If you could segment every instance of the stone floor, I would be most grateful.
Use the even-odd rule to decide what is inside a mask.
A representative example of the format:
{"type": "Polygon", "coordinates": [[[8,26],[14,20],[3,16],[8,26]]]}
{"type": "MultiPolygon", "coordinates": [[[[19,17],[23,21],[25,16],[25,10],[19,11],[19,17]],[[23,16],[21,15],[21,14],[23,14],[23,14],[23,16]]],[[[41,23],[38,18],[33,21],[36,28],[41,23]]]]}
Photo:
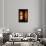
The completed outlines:
{"type": "MultiPolygon", "coordinates": [[[[43,46],[45,45],[42,45],[39,41],[33,42],[14,42],[14,45],[13,45],[13,41],[11,42],[7,41],[9,42],[7,42],[3,45],[2,46],[43,46]]],[[[0,46],[2,45],[0,43],[0,46]]]]}
{"type": "MultiPolygon", "coordinates": [[[[11,45],[14,46],[20,46],[18,45],[11,45]]],[[[38,45],[41,46],[45,46],[43,45],[38,45]]],[[[1,46],[5,46],[7,45],[3,45],[1,46]]]]}
{"type": "Polygon", "coordinates": [[[20,42],[16,43],[13,44],[15,45],[11,44],[8,44],[8,43],[4,45],[1,46],[43,46],[45,46],[39,43],[35,44],[37,43],[32,43],[28,42],[30,43],[26,42],[18,43],[20,42]]]}
{"type": "MultiPolygon", "coordinates": [[[[21,46],[19,45],[11,45],[14,46],[21,46]]],[[[38,46],[45,46],[41,44],[41,45],[38,46]]],[[[1,46],[5,46],[7,45],[3,45],[1,46]]],[[[9,45],[8,44],[8,46],[9,46],[9,45]]]]}

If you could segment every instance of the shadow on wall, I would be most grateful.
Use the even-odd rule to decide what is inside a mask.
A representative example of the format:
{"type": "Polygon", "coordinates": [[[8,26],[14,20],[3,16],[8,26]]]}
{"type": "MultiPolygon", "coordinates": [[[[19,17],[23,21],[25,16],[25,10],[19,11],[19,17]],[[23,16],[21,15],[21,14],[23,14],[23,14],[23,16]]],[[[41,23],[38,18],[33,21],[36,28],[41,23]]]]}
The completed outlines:
{"type": "Polygon", "coordinates": [[[0,34],[3,33],[3,28],[4,30],[3,26],[1,29],[0,27],[0,34]]]}
{"type": "MultiPolygon", "coordinates": [[[[10,27],[2,28],[0,28],[0,33],[5,32],[11,32],[11,33],[17,30],[14,29],[16,28],[12,26],[8,26],[10,27]],[[4,29],[4,32],[3,30],[4,29]]],[[[43,33],[43,29],[41,27],[37,27],[37,29],[36,27],[32,33],[35,32],[37,35],[38,29],[41,29],[42,34],[43,33]]],[[[24,32],[23,30],[23,33],[27,33],[29,32],[24,32]]],[[[30,30],[29,34],[31,32],[30,30]]],[[[16,31],[15,33],[17,33],[16,31]]],[[[19,32],[19,31],[18,30],[18,32],[19,32]]],[[[20,31],[20,33],[21,33],[21,32],[20,31]]]]}
{"type": "Polygon", "coordinates": [[[43,38],[43,28],[39,27],[35,29],[35,33],[39,36],[37,37],[43,38]]]}

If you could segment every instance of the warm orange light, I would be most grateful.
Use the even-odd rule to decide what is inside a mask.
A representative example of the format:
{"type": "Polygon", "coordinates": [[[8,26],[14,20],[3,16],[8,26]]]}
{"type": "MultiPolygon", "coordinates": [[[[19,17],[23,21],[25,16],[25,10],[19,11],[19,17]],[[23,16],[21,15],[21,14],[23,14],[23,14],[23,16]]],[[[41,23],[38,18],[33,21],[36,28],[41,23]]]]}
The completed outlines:
{"type": "Polygon", "coordinates": [[[23,13],[21,10],[20,15],[20,16],[24,14],[23,13]]]}
{"type": "Polygon", "coordinates": [[[27,20],[27,15],[28,15],[26,10],[25,15],[25,20],[27,20]]]}
{"type": "Polygon", "coordinates": [[[20,20],[23,20],[23,12],[21,10],[20,15],[20,20]]]}
{"type": "Polygon", "coordinates": [[[28,22],[28,9],[19,9],[19,22],[28,22]]]}

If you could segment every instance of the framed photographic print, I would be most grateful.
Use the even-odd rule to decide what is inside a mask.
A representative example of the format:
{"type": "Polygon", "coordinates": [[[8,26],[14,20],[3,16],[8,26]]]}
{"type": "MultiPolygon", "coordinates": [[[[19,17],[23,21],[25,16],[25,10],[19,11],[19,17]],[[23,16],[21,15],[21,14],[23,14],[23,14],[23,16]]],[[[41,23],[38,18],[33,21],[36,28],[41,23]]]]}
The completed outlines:
{"type": "Polygon", "coordinates": [[[19,22],[28,22],[28,9],[19,9],[19,22]]]}

